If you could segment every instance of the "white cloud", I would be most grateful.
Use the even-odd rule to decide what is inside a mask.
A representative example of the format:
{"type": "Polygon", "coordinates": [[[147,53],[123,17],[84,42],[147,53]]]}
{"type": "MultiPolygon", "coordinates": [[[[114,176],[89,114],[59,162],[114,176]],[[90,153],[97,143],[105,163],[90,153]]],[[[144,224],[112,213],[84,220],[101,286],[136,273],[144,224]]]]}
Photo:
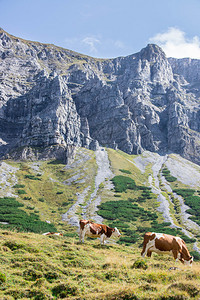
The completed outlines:
{"type": "Polygon", "coordinates": [[[123,42],[119,40],[114,41],[113,43],[116,48],[123,49],[125,48],[125,46],[123,42]]]}
{"type": "Polygon", "coordinates": [[[171,27],[166,31],[166,32],[157,34],[153,37],[149,39],[149,43],[154,43],[160,46],[166,54],[167,56],[168,57],[183,58],[185,57],[196,58],[200,59],[200,40],[198,36],[194,36],[193,38],[187,38],[185,32],[184,32],[177,28],[171,27]]]}
{"type": "Polygon", "coordinates": [[[94,37],[85,37],[85,38],[81,40],[81,43],[88,47],[89,47],[89,52],[94,55],[95,54],[97,54],[98,53],[97,44],[101,44],[100,40],[94,37]]]}
{"type": "Polygon", "coordinates": [[[77,37],[67,38],[64,41],[64,47],[82,53],[96,57],[104,57],[108,58],[108,56],[110,57],[114,57],[118,55],[119,51],[126,50],[126,45],[121,41],[108,38],[105,38],[99,35],[97,36],[87,35],[89,36],[81,36],[77,37]]]}

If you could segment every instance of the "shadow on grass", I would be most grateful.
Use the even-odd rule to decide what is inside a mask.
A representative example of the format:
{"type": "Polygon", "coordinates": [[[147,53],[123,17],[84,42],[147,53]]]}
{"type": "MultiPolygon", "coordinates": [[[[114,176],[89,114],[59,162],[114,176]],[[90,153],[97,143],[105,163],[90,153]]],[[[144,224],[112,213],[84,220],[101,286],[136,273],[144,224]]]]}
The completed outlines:
{"type": "Polygon", "coordinates": [[[57,160],[54,160],[47,163],[50,165],[61,165],[59,164],[63,165],[67,165],[64,163],[64,161],[56,159],[57,160]]]}

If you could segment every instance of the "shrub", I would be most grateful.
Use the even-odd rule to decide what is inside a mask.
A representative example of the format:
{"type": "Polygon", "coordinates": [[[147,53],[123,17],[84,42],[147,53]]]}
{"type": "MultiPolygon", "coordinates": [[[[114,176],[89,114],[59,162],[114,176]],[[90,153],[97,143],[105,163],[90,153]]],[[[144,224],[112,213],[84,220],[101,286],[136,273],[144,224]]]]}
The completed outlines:
{"type": "Polygon", "coordinates": [[[194,193],[197,191],[193,189],[174,189],[173,191],[179,195],[181,195],[184,199],[185,200],[185,204],[189,206],[191,209],[190,208],[187,212],[193,215],[194,216],[189,218],[193,220],[193,221],[200,225],[199,216],[200,218],[200,197],[198,196],[194,196],[194,193]]]}
{"type": "Polygon", "coordinates": [[[177,180],[177,178],[173,176],[171,176],[170,172],[166,167],[162,170],[162,174],[168,182],[173,182],[177,180]]]}
{"type": "Polygon", "coordinates": [[[25,194],[27,194],[25,190],[18,190],[18,194],[20,195],[25,194]]]}
{"type": "Polygon", "coordinates": [[[127,174],[131,174],[131,171],[123,169],[119,169],[119,171],[120,171],[127,174]]]}
{"type": "Polygon", "coordinates": [[[53,282],[51,281],[55,280],[59,277],[58,273],[57,273],[54,271],[50,271],[45,274],[45,278],[50,282],[53,282]]]}
{"type": "Polygon", "coordinates": [[[29,206],[25,207],[30,210],[34,210],[35,208],[36,207],[29,206]]]}
{"type": "Polygon", "coordinates": [[[124,243],[127,245],[134,243],[138,240],[139,236],[135,231],[131,230],[129,230],[129,225],[124,226],[125,221],[126,222],[135,222],[139,219],[144,220],[146,221],[147,219],[152,220],[154,220],[158,218],[157,214],[153,212],[148,211],[141,207],[136,204],[129,201],[121,200],[117,200],[119,201],[108,201],[98,206],[99,210],[98,209],[98,214],[104,218],[108,220],[114,220],[116,221],[112,222],[113,227],[117,225],[119,229],[121,229],[123,234],[117,242],[121,244],[124,243]]]}
{"type": "Polygon", "coordinates": [[[17,184],[12,187],[14,188],[24,188],[26,186],[21,184],[17,184]]]}
{"type": "Polygon", "coordinates": [[[44,202],[45,201],[44,198],[40,198],[38,199],[40,202],[44,202]]]}
{"type": "Polygon", "coordinates": [[[190,297],[194,297],[198,295],[199,295],[199,289],[193,285],[192,284],[188,284],[179,282],[180,283],[174,283],[167,289],[177,289],[182,291],[186,291],[190,296],[190,297]]]}
{"type": "Polygon", "coordinates": [[[24,248],[24,245],[16,243],[15,241],[6,241],[3,245],[7,247],[13,251],[16,250],[24,248]]]}
{"type": "Polygon", "coordinates": [[[67,283],[62,283],[64,284],[55,285],[57,286],[53,287],[52,292],[53,296],[60,297],[61,299],[66,297],[69,296],[74,296],[78,294],[78,290],[77,286],[67,283]]]}
{"type": "Polygon", "coordinates": [[[35,280],[40,278],[42,277],[42,273],[39,271],[32,269],[28,269],[23,272],[23,276],[26,280],[35,281],[35,280]]]}
{"type": "Polygon", "coordinates": [[[0,221],[3,222],[7,222],[10,224],[4,225],[0,225],[2,228],[2,226],[6,226],[6,228],[13,228],[19,231],[29,231],[39,233],[47,231],[53,232],[57,230],[53,224],[49,224],[40,220],[38,215],[31,213],[29,215],[24,211],[18,208],[23,206],[25,206],[14,199],[16,198],[10,198],[6,197],[4,198],[0,198],[0,221]]]}
{"type": "Polygon", "coordinates": [[[120,175],[118,176],[114,176],[116,177],[112,178],[112,181],[115,187],[115,191],[118,192],[124,192],[128,189],[136,190],[134,189],[136,189],[136,185],[134,180],[129,177],[124,176],[120,175]]]}
{"type": "Polygon", "coordinates": [[[22,199],[27,200],[31,200],[33,198],[29,197],[25,197],[22,199]]]}
{"type": "Polygon", "coordinates": [[[41,178],[39,178],[33,175],[25,175],[24,177],[27,179],[33,180],[37,180],[41,181],[41,178]]]}
{"type": "Polygon", "coordinates": [[[144,269],[145,271],[148,267],[147,263],[143,260],[141,259],[139,259],[135,261],[131,268],[140,269],[144,269]]]}
{"type": "Polygon", "coordinates": [[[5,281],[6,283],[6,275],[0,272],[0,284],[4,283],[5,281]]]}

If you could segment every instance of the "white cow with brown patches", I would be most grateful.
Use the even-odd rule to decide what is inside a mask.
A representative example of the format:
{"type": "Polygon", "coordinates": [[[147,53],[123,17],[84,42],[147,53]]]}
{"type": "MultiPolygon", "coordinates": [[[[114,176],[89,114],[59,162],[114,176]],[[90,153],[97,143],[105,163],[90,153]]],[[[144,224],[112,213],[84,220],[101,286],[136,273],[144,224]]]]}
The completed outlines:
{"type": "Polygon", "coordinates": [[[171,235],[160,233],[149,232],[144,235],[143,248],[141,254],[144,258],[146,254],[150,258],[153,251],[154,252],[160,254],[169,254],[173,256],[175,260],[179,259],[183,264],[188,265],[192,265],[193,259],[188,250],[185,243],[180,237],[176,237],[171,235]]]}
{"type": "Polygon", "coordinates": [[[104,245],[106,240],[112,236],[113,237],[120,237],[121,235],[119,231],[116,227],[114,228],[112,228],[106,225],[102,224],[98,224],[88,220],[80,220],[80,227],[79,242],[83,242],[84,244],[84,238],[85,236],[94,237],[100,237],[100,243],[104,245]]]}

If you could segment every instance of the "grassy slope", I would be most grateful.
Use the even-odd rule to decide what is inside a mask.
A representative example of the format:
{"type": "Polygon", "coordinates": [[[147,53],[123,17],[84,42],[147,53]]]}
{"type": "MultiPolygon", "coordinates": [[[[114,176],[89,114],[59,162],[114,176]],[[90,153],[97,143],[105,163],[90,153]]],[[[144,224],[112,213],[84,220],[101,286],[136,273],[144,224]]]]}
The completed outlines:
{"type": "MultiPolygon", "coordinates": [[[[146,260],[148,270],[132,268],[134,262],[140,259],[141,245],[142,239],[130,247],[117,245],[100,247],[97,240],[93,241],[88,239],[84,245],[77,244],[78,238],[75,228],[70,227],[67,223],[62,222],[61,217],[76,200],[76,192],[81,193],[87,185],[91,186],[90,194],[93,190],[96,168],[95,157],[92,151],[80,149],[75,160],[79,161],[83,153],[90,156],[89,160],[80,162],[75,168],[64,169],[64,165],[58,162],[53,163],[43,162],[39,165],[39,171],[42,175],[40,180],[29,180],[25,175],[37,175],[37,171],[33,171],[31,163],[12,163],[21,169],[17,172],[18,183],[25,185],[24,189],[28,194],[19,196],[18,200],[25,205],[25,211],[30,212],[29,206],[35,207],[33,211],[38,212],[41,220],[49,220],[55,224],[58,230],[66,234],[62,237],[52,238],[41,236],[40,234],[11,232],[5,229],[0,232],[0,248],[1,254],[0,263],[1,267],[0,272],[6,275],[6,281],[0,285],[0,299],[54,299],[66,298],[85,299],[134,299],[133,293],[140,299],[179,299],[198,298],[200,264],[196,261],[193,267],[188,269],[181,265],[180,262],[176,263],[169,257],[153,255],[153,258],[146,260]],[[86,179],[84,183],[73,182],[70,186],[62,183],[77,173],[80,172],[80,178],[86,179]],[[169,267],[178,266],[177,270],[168,271],[169,267]],[[31,197],[31,200],[24,200],[24,196],[31,197]],[[74,232],[74,238],[69,238],[69,235],[74,232]]],[[[146,183],[151,170],[149,165],[143,175],[129,160],[134,158],[122,152],[108,149],[108,152],[112,170],[115,175],[124,175],[133,178],[138,186],[146,183]],[[128,170],[131,174],[123,174],[119,169],[128,170]]],[[[120,193],[120,197],[115,197],[115,193],[105,188],[108,182],[104,182],[98,192],[104,202],[111,200],[125,200],[129,198],[136,199],[142,191],[128,191],[120,193]]],[[[139,205],[154,212],[158,205],[155,197],[139,205]]],[[[135,225],[146,226],[151,222],[141,223],[137,221],[135,225]]],[[[163,220],[162,215],[159,214],[159,223],[163,220]]],[[[110,223],[106,219],[104,223],[110,223]]],[[[132,226],[132,230],[136,227],[132,226]]]]}
{"type": "MultiPolygon", "coordinates": [[[[24,204],[24,210],[28,213],[33,212],[37,213],[42,221],[49,221],[55,225],[57,229],[62,231],[64,233],[74,231],[76,230],[73,228],[69,228],[69,224],[62,222],[61,214],[64,214],[77,199],[77,192],[81,193],[87,185],[91,185],[90,193],[92,193],[94,186],[93,180],[95,177],[97,167],[96,165],[94,152],[89,150],[85,149],[84,154],[88,156],[88,160],[79,163],[75,168],[65,169],[65,165],[58,161],[45,162],[35,163],[39,167],[39,171],[35,171],[32,166],[32,163],[28,162],[24,163],[12,163],[12,165],[18,167],[19,169],[16,174],[19,184],[24,186],[23,190],[27,193],[18,196],[17,200],[23,204],[24,204]],[[65,183],[66,180],[77,174],[78,172],[80,175],[79,180],[84,178],[85,182],[81,184],[75,181],[70,184],[65,183]],[[24,178],[28,175],[33,175],[41,180],[32,180],[28,178],[24,178]],[[23,198],[31,198],[30,200],[26,200],[23,198]],[[37,176],[37,174],[41,174],[41,176],[37,176]]],[[[82,156],[82,149],[80,149],[77,154],[75,162],[81,160],[82,156]]],[[[11,192],[17,194],[18,188],[13,188],[11,192]]]]}
{"type": "Polygon", "coordinates": [[[1,264],[1,268],[0,281],[3,281],[1,275],[2,273],[6,275],[6,280],[0,284],[0,299],[54,299],[59,299],[63,298],[68,299],[135,299],[133,295],[137,296],[137,299],[179,299],[198,298],[199,293],[200,265],[196,263],[192,268],[186,268],[179,263],[175,263],[170,257],[160,256],[154,255],[154,258],[149,259],[147,263],[148,267],[146,270],[133,268],[134,262],[138,260],[140,256],[138,247],[127,247],[115,245],[99,247],[99,241],[88,241],[84,244],[78,244],[76,238],[63,237],[57,237],[51,238],[37,234],[29,233],[19,233],[4,231],[0,231],[1,238],[0,242],[1,264]],[[179,269],[169,271],[168,269],[175,266],[179,269]]]}

